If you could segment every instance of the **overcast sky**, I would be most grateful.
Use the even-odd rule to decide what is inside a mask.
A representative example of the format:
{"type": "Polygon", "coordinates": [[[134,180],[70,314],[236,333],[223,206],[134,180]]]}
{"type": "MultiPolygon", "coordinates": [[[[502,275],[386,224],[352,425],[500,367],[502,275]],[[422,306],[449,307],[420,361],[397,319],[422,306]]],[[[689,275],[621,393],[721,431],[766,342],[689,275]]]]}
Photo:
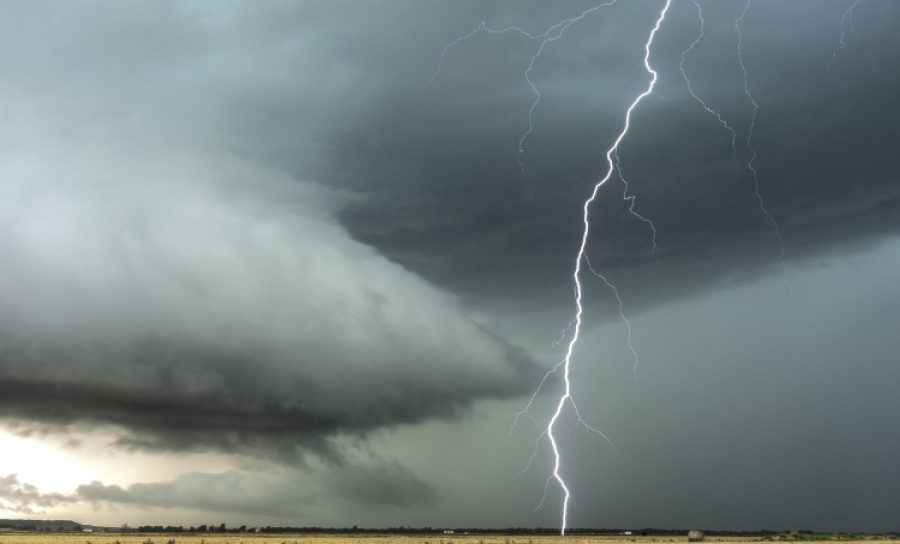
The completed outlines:
{"type": "MultiPolygon", "coordinates": [[[[643,64],[645,44],[665,1],[621,0],[570,21],[599,4],[579,1],[47,1],[1,0],[0,10],[0,517],[65,518],[97,524],[558,527],[562,503],[544,430],[563,387],[552,373],[525,415],[517,417],[545,375],[566,353],[560,337],[575,315],[572,272],[582,234],[582,204],[609,169],[605,154],[623,129],[626,110],[652,81],[643,64]]],[[[649,53],[659,81],[635,110],[614,171],[591,207],[587,259],[618,290],[627,326],[614,291],[584,269],[583,327],[572,361],[573,394],[588,431],[568,406],[557,425],[564,475],[572,491],[569,526],[898,531],[900,422],[900,212],[900,4],[889,0],[673,0],[649,53]]]]}

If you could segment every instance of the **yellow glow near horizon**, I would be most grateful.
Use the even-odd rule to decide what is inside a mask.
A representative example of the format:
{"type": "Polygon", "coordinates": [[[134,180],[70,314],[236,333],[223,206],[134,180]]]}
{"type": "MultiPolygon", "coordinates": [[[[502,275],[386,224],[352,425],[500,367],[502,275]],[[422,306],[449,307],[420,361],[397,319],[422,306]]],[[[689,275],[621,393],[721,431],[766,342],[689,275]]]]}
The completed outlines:
{"type": "Polygon", "coordinates": [[[82,483],[95,479],[89,468],[72,456],[67,454],[64,448],[57,445],[30,438],[23,438],[0,430],[0,452],[2,452],[2,466],[0,466],[0,475],[17,474],[19,482],[35,485],[42,492],[69,492],[82,483]]]}
{"type": "MultiPolygon", "coordinates": [[[[117,484],[125,486],[138,482],[146,483],[169,480],[184,472],[219,472],[235,468],[234,460],[222,455],[197,453],[193,454],[175,453],[164,454],[125,450],[112,446],[115,440],[113,435],[100,432],[85,434],[79,437],[82,441],[76,445],[67,444],[68,437],[62,435],[43,437],[23,438],[0,428],[0,476],[15,474],[20,483],[34,485],[42,493],[72,493],[79,485],[98,480],[106,484],[117,484]]],[[[0,513],[16,515],[0,507],[0,513]]]]}

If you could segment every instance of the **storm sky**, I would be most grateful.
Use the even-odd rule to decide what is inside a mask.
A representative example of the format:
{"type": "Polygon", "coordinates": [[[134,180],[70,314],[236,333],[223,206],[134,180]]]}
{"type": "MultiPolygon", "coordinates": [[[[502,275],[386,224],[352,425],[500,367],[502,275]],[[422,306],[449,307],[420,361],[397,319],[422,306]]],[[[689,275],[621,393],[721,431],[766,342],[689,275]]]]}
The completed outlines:
{"type": "MultiPolygon", "coordinates": [[[[552,373],[526,415],[517,418],[543,377],[566,353],[558,341],[575,314],[572,271],[582,233],[582,204],[608,169],[605,154],[623,127],[626,109],[651,81],[643,66],[644,46],[664,1],[619,0],[542,39],[479,30],[517,27],[534,36],[598,4],[578,1],[133,1],[35,2],[4,0],[0,10],[0,515],[114,525],[543,526],[559,525],[561,494],[551,483],[541,504],[552,460],[543,430],[563,385],[552,373]]],[[[573,492],[569,526],[897,531],[900,388],[900,176],[900,4],[887,0],[673,1],[648,57],[660,79],[635,110],[614,171],[591,207],[587,258],[618,289],[630,334],[612,289],[586,271],[583,326],[572,362],[573,389],[581,417],[610,440],[588,431],[568,408],[558,424],[564,474],[573,492]],[[733,129],[734,135],[688,91],[692,91],[733,129]]]]}

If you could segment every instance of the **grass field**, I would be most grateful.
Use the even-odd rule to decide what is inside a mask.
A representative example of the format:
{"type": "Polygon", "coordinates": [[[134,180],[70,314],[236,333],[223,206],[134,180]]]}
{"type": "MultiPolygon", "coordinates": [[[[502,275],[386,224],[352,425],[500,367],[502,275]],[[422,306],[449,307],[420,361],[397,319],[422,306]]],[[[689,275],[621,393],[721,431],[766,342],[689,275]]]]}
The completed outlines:
{"type": "MultiPolygon", "coordinates": [[[[572,535],[563,537],[557,536],[543,536],[531,538],[521,536],[483,535],[402,536],[398,535],[337,535],[271,534],[213,534],[209,535],[159,534],[107,534],[103,533],[85,534],[9,533],[0,535],[0,544],[564,544],[610,544],[615,542],[658,543],[687,542],[686,536],[668,537],[632,536],[594,536],[572,535]]],[[[723,537],[707,537],[706,542],[760,542],[761,538],[723,537]]],[[[897,542],[886,538],[869,537],[865,540],[897,542]]]]}

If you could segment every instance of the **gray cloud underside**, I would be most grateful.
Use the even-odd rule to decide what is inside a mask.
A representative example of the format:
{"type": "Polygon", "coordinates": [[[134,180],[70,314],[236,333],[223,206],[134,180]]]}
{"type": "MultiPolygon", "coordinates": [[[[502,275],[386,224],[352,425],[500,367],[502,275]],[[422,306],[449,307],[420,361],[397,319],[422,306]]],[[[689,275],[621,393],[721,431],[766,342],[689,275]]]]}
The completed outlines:
{"type": "Polygon", "coordinates": [[[160,508],[175,508],[272,516],[288,516],[296,514],[328,497],[334,497],[338,504],[371,508],[385,508],[419,506],[432,507],[438,499],[437,492],[407,469],[395,463],[382,463],[370,466],[352,466],[335,473],[311,477],[295,472],[280,474],[250,474],[231,472],[218,474],[188,473],[168,482],[148,484],[135,484],[125,487],[94,482],[77,487],[74,495],[82,502],[131,505],[160,508]]]}
{"type": "Polygon", "coordinates": [[[221,473],[185,473],[170,481],[146,484],[139,483],[126,486],[109,485],[96,481],[78,486],[73,493],[43,493],[34,486],[18,480],[16,475],[0,476],[0,504],[6,510],[28,515],[41,514],[47,509],[61,506],[88,503],[96,507],[133,506],[144,508],[181,509],[211,512],[278,517],[302,514],[327,498],[332,506],[386,509],[401,507],[431,508],[440,500],[435,490],[408,469],[395,462],[383,461],[354,465],[313,475],[288,469],[277,473],[244,473],[233,471],[221,473]]]}
{"type": "Polygon", "coordinates": [[[0,506],[3,510],[26,514],[35,514],[63,503],[71,502],[69,497],[63,494],[55,493],[42,493],[36,486],[19,481],[15,474],[0,477],[0,506]]]}
{"type": "Polygon", "coordinates": [[[41,166],[30,153],[10,154],[2,172],[5,213],[0,223],[0,249],[10,263],[0,273],[0,415],[6,420],[62,427],[72,424],[108,425],[123,433],[122,443],[146,449],[211,449],[268,456],[283,462],[301,462],[304,453],[314,452],[340,462],[340,453],[330,439],[342,434],[364,435],[374,430],[436,418],[457,418],[479,399],[513,397],[531,389],[538,366],[522,351],[472,321],[451,294],[438,290],[354,240],[328,216],[334,195],[240,162],[199,161],[119,147],[115,154],[81,147],[77,157],[58,147],[54,162],[41,166]]]}

